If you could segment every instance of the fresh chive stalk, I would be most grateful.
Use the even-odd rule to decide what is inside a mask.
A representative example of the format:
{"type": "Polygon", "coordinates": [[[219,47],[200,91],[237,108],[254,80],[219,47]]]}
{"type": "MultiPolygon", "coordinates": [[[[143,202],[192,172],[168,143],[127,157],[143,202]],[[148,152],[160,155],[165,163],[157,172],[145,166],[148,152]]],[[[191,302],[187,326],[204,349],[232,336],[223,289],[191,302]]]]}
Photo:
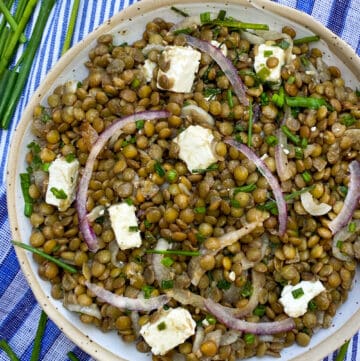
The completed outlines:
{"type": "MultiPolygon", "coordinates": [[[[0,114],[1,126],[2,128],[7,129],[10,123],[13,114],[17,105],[18,99],[19,99],[23,88],[28,78],[35,54],[41,41],[42,35],[50,13],[54,5],[56,0],[50,0],[42,2],[34,29],[24,54],[19,73],[16,83],[7,85],[12,88],[12,95],[7,105],[6,111],[2,114],[0,114]]],[[[30,0],[27,5],[24,11],[24,17],[29,12],[31,3],[34,6],[38,0],[30,0]]],[[[20,29],[21,20],[19,23],[18,30],[20,29]]]]}
{"type": "Polygon", "coordinates": [[[293,40],[293,44],[296,45],[304,44],[306,43],[315,42],[320,40],[320,37],[316,35],[312,35],[314,36],[308,36],[296,39],[293,40]]]}
{"type": "Polygon", "coordinates": [[[269,26],[266,24],[249,23],[245,23],[240,21],[232,20],[226,20],[228,19],[223,20],[217,19],[211,20],[211,24],[226,27],[228,27],[236,29],[244,29],[265,30],[269,30],[269,26]]]}
{"type": "MultiPolygon", "coordinates": [[[[3,14],[6,20],[10,26],[13,32],[16,32],[18,25],[8,9],[5,4],[2,0],[0,0],[0,10],[3,14]]],[[[27,39],[23,33],[22,33],[19,38],[20,43],[24,43],[28,40],[27,39]]]]}
{"type": "Polygon", "coordinates": [[[193,256],[195,257],[200,255],[200,252],[198,251],[194,251],[176,250],[161,250],[152,249],[148,250],[145,250],[145,253],[150,254],[172,255],[187,256],[193,256]]]}
{"type": "Polygon", "coordinates": [[[3,55],[0,60],[0,76],[4,72],[8,65],[13,55],[19,40],[19,39],[25,28],[31,15],[32,15],[34,8],[36,5],[38,0],[29,0],[24,11],[24,13],[20,20],[16,29],[12,34],[10,38],[3,55]]]}
{"type": "Polygon", "coordinates": [[[244,192],[248,193],[253,191],[257,188],[255,184],[253,183],[250,184],[234,188],[234,195],[235,195],[240,192],[244,192]]]}
{"type": "Polygon", "coordinates": [[[202,24],[203,24],[207,23],[211,21],[210,12],[203,12],[205,13],[201,13],[200,16],[200,20],[202,24]]]}
{"type": "Polygon", "coordinates": [[[290,129],[285,125],[282,125],[281,128],[282,132],[286,135],[288,139],[292,141],[295,145],[300,145],[301,141],[300,137],[292,133],[290,129]]]}
{"type": "Polygon", "coordinates": [[[272,135],[270,135],[266,137],[265,140],[265,141],[268,145],[273,146],[277,144],[278,144],[278,140],[276,136],[272,135]]]}
{"type": "Polygon", "coordinates": [[[233,100],[233,96],[232,91],[233,90],[229,89],[227,91],[227,98],[228,104],[230,109],[233,109],[234,105],[233,100]]]}
{"type": "Polygon", "coordinates": [[[2,76],[0,84],[0,88],[1,88],[0,94],[2,94],[2,96],[0,100],[0,120],[1,118],[1,114],[3,114],[8,106],[8,104],[11,99],[13,93],[13,89],[12,84],[16,84],[19,73],[15,70],[14,69],[12,70],[6,69],[2,76]]]}
{"type": "Polygon", "coordinates": [[[348,340],[341,346],[337,355],[335,361],[344,361],[346,356],[346,355],[349,345],[350,340],[348,340]]]}
{"type": "Polygon", "coordinates": [[[70,47],[71,42],[73,35],[74,30],[76,21],[78,15],[79,3],[80,5],[80,0],[74,0],[71,12],[69,23],[66,34],[61,54],[63,55],[70,47]]]}
{"type": "Polygon", "coordinates": [[[29,173],[21,173],[20,176],[20,183],[23,196],[25,205],[24,206],[24,214],[26,217],[30,217],[32,213],[33,209],[33,199],[30,197],[29,190],[31,182],[29,173]]]}
{"type": "Polygon", "coordinates": [[[326,101],[322,98],[304,97],[300,96],[296,96],[294,97],[285,97],[286,104],[290,107],[298,107],[314,109],[318,109],[319,107],[324,105],[327,106],[327,105],[326,101]]]}
{"type": "Polygon", "coordinates": [[[8,356],[10,361],[20,361],[20,360],[12,349],[11,347],[6,340],[2,339],[1,341],[0,339],[0,347],[8,356]]]}
{"type": "Polygon", "coordinates": [[[179,14],[184,17],[189,17],[189,14],[182,10],[174,6],[170,6],[172,7],[170,9],[175,12],[179,14]]]}
{"type": "Polygon", "coordinates": [[[40,317],[34,341],[34,343],[31,355],[30,361],[38,361],[40,360],[41,346],[41,342],[45,331],[47,320],[48,319],[46,313],[42,310],[40,317]]]}
{"type": "Polygon", "coordinates": [[[67,353],[67,357],[68,357],[70,361],[80,361],[74,353],[70,351],[70,352],[67,353]]]}
{"type": "Polygon", "coordinates": [[[77,270],[73,267],[62,261],[46,253],[41,250],[20,242],[15,241],[11,241],[14,245],[29,251],[42,257],[54,263],[65,270],[71,273],[77,273],[77,270]]]}

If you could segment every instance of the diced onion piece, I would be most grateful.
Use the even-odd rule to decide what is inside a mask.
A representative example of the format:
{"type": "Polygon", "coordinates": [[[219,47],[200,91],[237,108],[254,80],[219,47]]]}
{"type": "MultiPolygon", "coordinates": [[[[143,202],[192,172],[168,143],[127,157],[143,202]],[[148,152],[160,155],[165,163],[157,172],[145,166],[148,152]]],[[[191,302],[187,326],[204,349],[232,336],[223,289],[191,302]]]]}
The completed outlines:
{"type": "Polygon", "coordinates": [[[101,205],[94,207],[91,211],[91,212],[87,214],[87,218],[89,222],[93,222],[98,218],[104,215],[105,211],[105,207],[102,205],[101,205]]]}
{"type": "Polygon", "coordinates": [[[187,117],[187,116],[191,117],[193,121],[199,124],[203,124],[207,125],[214,126],[215,122],[214,118],[207,112],[205,110],[198,106],[193,104],[189,104],[191,105],[184,106],[181,111],[181,116],[183,117],[187,117]]]}
{"type": "MultiPolygon", "coordinates": [[[[152,261],[151,261],[156,280],[157,280],[160,285],[163,280],[169,280],[174,278],[175,274],[170,269],[170,268],[163,265],[161,261],[163,260],[164,256],[161,254],[152,254],[151,257],[152,261]]],[[[162,251],[163,250],[167,250],[169,247],[169,243],[165,240],[166,239],[160,238],[157,243],[155,247],[155,249],[162,251]]]]}
{"type": "Polygon", "coordinates": [[[88,221],[86,207],[87,192],[93,169],[96,158],[113,134],[128,124],[140,120],[145,119],[149,120],[168,117],[169,113],[166,111],[144,111],[120,119],[109,126],[106,130],[101,133],[92,147],[89,155],[81,178],[78,187],[76,199],[76,205],[79,221],[79,228],[90,251],[95,252],[98,250],[98,243],[97,238],[88,221]]]}
{"type": "Polygon", "coordinates": [[[245,145],[239,143],[232,139],[228,139],[224,141],[238,150],[244,154],[249,160],[253,161],[258,169],[267,180],[269,184],[273,191],[274,196],[276,201],[279,215],[278,214],[279,228],[279,234],[281,237],[285,233],[287,226],[287,209],[286,202],[283,195],[280,185],[275,177],[267,167],[261,158],[260,158],[249,148],[245,145]]]}
{"type": "Polygon", "coordinates": [[[226,332],[221,336],[220,345],[221,346],[225,346],[230,345],[237,341],[241,335],[241,332],[234,330],[230,330],[226,332]]]}
{"type": "Polygon", "coordinates": [[[292,318],[288,318],[280,321],[268,322],[261,322],[257,323],[253,322],[249,322],[235,318],[225,307],[218,303],[217,303],[210,299],[207,299],[204,301],[206,309],[216,317],[218,321],[222,322],[223,324],[231,329],[259,335],[266,334],[274,334],[289,331],[295,328],[295,323],[292,318]]]}
{"type": "Polygon", "coordinates": [[[325,203],[315,203],[315,202],[311,193],[309,192],[305,192],[300,195],[302,205],[307,212],[313,216],[319,216],[327,214],[332,208],[331,206],[325,203]]]}
{"type": "Polygon", "coordinates": [[[278,176],[282,182],[284,182],[288,180],[292,177],[292,173],[290,168],[289,165],[289,161],[286,153],[285,153],[287,149],[287,139],[285,134],[284,134],[281,129],[277,130],[277,135],[278,143],[275,147],[275,163],[278,176]]]}
{"type": "Polygon", "coordinates": [[[344,227],[338,232],[336,234],[333,238],[332,247],[332,252],[334,256],[335,257],[340,260],[347,262],[351,261],[352,257],[346,254],[341,252],[341,244],[346,241],[355,234],[360,231],[360,221],[358,220],[354,220],[355,228],[353,232],[349,232],[349,226],[347,225],[344,227]]]}
{"type": "Polygon", "coordinates": [[[186,17],[181,21],[175,24],[170,28],[170,32],[173,32],[178,30],[187,29],[195,29],[196,27],[201,25],[200,15],[195,15],[194,16],[190,16],[186,17]]]}
{"type": "Polygon", "coordinates": [[[239,100],[242,105],[249,106],[249,101],[246,95],[246,88],[244,84],[238,74],[237,70],[229,59],[224,55],[220,49],[210,44],[210,43],[188,35],[184,35],[186,41],[190,45],[206,53],[218,64],[221,69],[225,74],[232,85],[233,89],[239,100]]]}
{"type": "Polygon", "coordinates": [[[329,223],[329,227],[333,235],[340,231],[340,229],[347,225],[352,217],[355,210],[359,205],[360,195],[359,188],[360,190],[360,163],[355,160],[350,163],[349,167],[350,173],[350,178],[348,190],[343,206],[340,212],[335,219],[334,219],[329,223]]]}
{"type": "Polygon", "coordinates": [[[89,290],[102,300],[120,309],[128,310],[133,311],[150,311],[161,308],[164,305],[169,301],[169,297],[166,295],[162,295],[157,297],[153,297],[148,299],[142,298],[131,298],[123,296],[118,295],[90,282],[86,281],[85,284],[89,290]]]}
{"type": "Polygon", "coordinates": [[[82,306],[78,304],[76,304],[64,303],[64,307],[70,311],[84,314],[94,317],[100,320],[102,319],[101,313],[97,305],[95,304],[93,304],[89,306],[82,306]]]}
{"type": "Polygon", "coordinates": [[[192,305],[193,307],[197,307],[201,309],[205,310],[204,302],[204,298],[201,296],[191,292],[192,291],[176,288],[169,290],[166,292],[169,297],[171,297],[183,305],[192,305]]]}

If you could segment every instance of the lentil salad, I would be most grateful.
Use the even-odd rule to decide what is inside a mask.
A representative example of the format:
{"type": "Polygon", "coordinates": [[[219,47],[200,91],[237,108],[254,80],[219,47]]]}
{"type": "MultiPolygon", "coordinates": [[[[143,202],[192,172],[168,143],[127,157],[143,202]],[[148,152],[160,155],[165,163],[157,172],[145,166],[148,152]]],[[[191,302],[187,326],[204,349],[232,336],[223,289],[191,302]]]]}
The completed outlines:
{"type": "MultiPolygon", "coordinates": [[[[250,314],[246,317],[249,322],[268,321],[285,317],[278,301],[281,289],[287,283],[297,284],[299,280],[312,280],[319,277],[331,291],[316,298],[327,299],[324,306],[321,302],[309,317],[313,316],[324,310],[323,317],[329,319],[349,287],[354,270],[354,260],[339,262],[333,258],[328,244],[332,237],[326,223],[326,215],[323,219],[308,216],[299,198],[301,190],[309,190],[314,198],[319,199],[322,203],[331,204],[333,213],[329,219],[335,218],[341,207],[345,195],[340,193],[346,188],[336,189],[347,186],[349,181],[346,175],[349,163],[358,156],[352,147],[356,147],[356,143],[343,148],[340,144],[337,145],[342,151],[334,162],[328,159],[324,169],[332,164],[345,168],[341,176],[331,168],[327,175],[314,168],[313,159],[329,153],[328,150],[332,144],[340,143],[344,133],[335,138],[335,142],[321,140],[320,133],[332,132],[334,124],[344,126],[341,118],[350,114],[355,120],[358,119],[355,106],[351,109],[351,104],[357,104],[354,91],[344,88],[347,97],[349,92],[350,101],[343,107],[341,95],[331,95],[331,88],[342,88],[340,75],[331,75],[322,91],[321,87],[309,91],[312,80],[304,81],[307,75],[303,64],[296,64],[302,54],[309,54],[305,46],[293,61],[295,79],[298,76],[297,84],[298,92],[291,94],[283,82],[286,96],[318,94],[325,97],[333,109],[337,99],[341,105],[337,111],[323,106],[315,111],[297,109],[296,118],[301,126],[297,129],[292,118],[286,126],[292,134],[300,136],[301,139],[309,139],[309,144],[301,148],[304,154],[310,145],[321,147],[319,156],[316,152],[299,159],[299,154],[294,156],[296,142],[289,138],[289,167],[297,166],[293,174],[294,181],[281,183],[284,194],[294,195],[295,201],[287,205],[289,217],[285,236],[278,237],[276,210],[271,199],[271,190],[264,177],[256,171],[256,168],[233,147],[227,145],[227,136],[249,145],[249,136],[250,109],[242,105],[232,93],[229,84],[214,63],[210,67],[215,69],[207,83],[200,78],[201,70],[209,69],[212,60],[203,53],[198,78],[196,78],[194,93],[183,96],[153,89],[153,81],[150,84],[150,95],[142,98],[140,90],[147,86],[140,78],[139,66],[142,66],[143,60],[135,60],[142,46],[122,46],[121,50],[111,50],[110,60],[113,52],[133,52],[134,64],[120,74],[122,76],[132,74],[121,92],[122,104],[110,101],[116,99],[120,92],[118,88],[112,96],[108,88],[103,93],[109,98],[105,104],[109,107],[104,110],[98,105],[98,88],[103,83],[103,76],[109,76],[101,71],[101,56],[106,63],[110,53],[101,54],[104,43],[110,49],[109,43],[103,39],[99,43],[98,55],[92,57],[89,64],[92,74],[76,89],[76,101],[62,104],[68,85],[57,90],[48,102],[52,109],[50,113],[52,120],[45,125],[39,122],[48,111],[47,109],[36,109],[35,128],[47,143],[41,143],[40,162],[51,163],[51,151],[56,155],[61,152],[63,156],[75,154],[81,165],[84,166],[91,147],[91,136],[96,136],[116,118],[146,109],[159,110],[166,108],[171,114],[166,125],[163,119],[160,122],[144,122],[143,128],[127,130],[100,155],[101,168],[96,163],[88,199],[88,212],[97,206],[107,206],[120,200],[130,202],[138,208],[139,228],[144,238],[141,247],[131,251],[117,251],[117,262],[125,262],[123,274],[110,276],[112,270],[120,267],[113,266],[113,262],[108,259],[114,252],[109,249],[115,238],[106,215],[92,225],[95,232],[100,239],[99,250],[94,257],[88,252],[77,230],[75,237],[71,236],[71,232],[64,234],[77,226],[74,220],[75,208],[70,208],[66,217],[72,219],[69,224],[63,224],[64,213],[60,216],[59,212],[41,201],[35,201],[31,221],[37,229],[34,241],[41,232],[45,242],[36,246],[46,249],[48,239],[56,242],[54,248],[48,252],[83,268],[83,275],[78,276],[86,278],[87,267],[90,267],[91,282],[106,285],[105,288],[134,297],[139,291],[144,293],[153,286],[151,296],[166,293],[166,287],[159,287],[157,280],[148,279],[154,257],[148,256],[146,251],[156,248],[159,236],[167,240],[172,240],[179,250],[199,252],[203,244],[205,248],[212,250],[220,246],[206,245],[212,242],[216,244],[221,237],[265,217],[253,232],[221,250],[221,254],[206,254],[200,257],[201,270],[206,271],[197,287],[191,286],[191,291],[203,297],[205,296],[228,306],[235,306],[241,310],[247,304],[253,291],[242,292],[247,296],[238,297],[238,305],[224,298],[228,287],[236,287],[236,293],[251,281],[250,272],[246,272],[244,262],[253,262],[249,269],[266,276],[267,284],[272,284],[258,304],[266,307],[263,315],[250,314]],[[178,134],[178,129],[187,128],[198,121],[194,115],[180,118],[184,102],[199,106],[215,119],[215,125],[211,127],[207,124],[204,127],[211,129],[215,138],[215,150],[219,160],[214,167],[191,173],[177,155],[178,151],[171,140],[178,134]],[[120,178],[121,188],[112,189],[117,194],[112,198],[108,185],[99,187],[99,184],[107,181],[105,174],[114,169],[114,178],[120,178]],[[71,106],[75,112],[75,102],[93,101],[88,93],[95,95],[96,99],[93,107],[82,109],[86,114],[71,118],[71,106]],[[154,194],[142,201],[138,199],[138,188],[149,186],[154,194]],[[216,97],[210,100],[203,99],[206,88],[214,89],[216,97]],[[320,274],[323,266],[322,261],[333,268],[329,274],[320,274]],[[87,260],[77,263],[75,254],[85,253],[87,260]],[[54,231],[60,222],[63,227],[63,232],[60,226],[58,232],[49,237],[46,232],[54,231]],[[125,168],[115,172],[115,166],[120,160],[125,168]],[[72,131],[74,136],[67,144],[62,138],[69,137],[72,131]],[[81,134],[77,128],[83,123],[87,124],[81,134]],[[134,75],[140,82],[139,88],[133,84],[134,75]],[[76,146],[71,152],[67,152],[65,146],[76,146]],[[338,272],[338,283],[330,281],[338,272]],[[80,95],[85,87],[87,93],[83,100],[80,95]],[[51,105],[51,101],[61,98],[60,103],[51,105]],[[149,143],[140,145],[144,135],[149,143]],[[87,148],[81,148],[81,142],[88,142],[87,148]],[[314,136],[311,128],[316,127],[319,130],[314,136]],[[58,131],[58,140],[51,138],[58,131]],[[101,72],[101,80],[95,80],[101,72]],[[321,192],[318,184],[324,184],[321,192]],[[267,241],[259,236],[267,235],[267,241]],[[332,294],[339,293],[333,300],[332,294]],[[116,282],[125,282],[121,285],[116,285],[116,282]],[[60,138],[64,144],[60,147],[60,138]],[[79,242],[78,248],[73,243],[79,242]],[[310,178],[302,174],[310,174],[310,178]],[[344,277],[340,273],[349,275],[344,277]],[[110,114],[105,113],[111,109],[110,114]],[[348,284],[342,280],[347,279],[348,284]]],[[[254,119],[252,130],[250,146],[260,156],[268,154],[264,164],[276,175],[275,150],[266,142],[267,136],[281,137],[276,134],[280,115],[284,109],[276,103],[274,95],[281,96],[281,91],[272,89],[268,84],[250,83],[256,81],[256,74],[245,73],[240,70],[245,69],[247,73],[252,63],[253,52],[257,47],[250,45],[244,53],[249,55],[247,59],[238,60],[239,71],[247,88],[248,97],[252,100],[255,114],[258,105],[261,111],[258,119],[254,119]],[[266,105],[264,93],[270,100],[266,105]]],[[[267,342],[257,336],[238,335],[234,345],[220,345],[220,343],[210,339],[200,343],[214,348],[214,343],[218,352],[229,352],[228,357],[248,357],[263,352],[277,354],[276,345],[280,343],[282,346],[293,343],[295,339],[300,344],[307,344],[300,340],[308,340],[308,337],[319,324],[317,320],[315,326],[308,329],[309,323],[304,324],[304,315],[298,322],[295,330],[267,342]]],[[[54,282],[54,288],[66,293],[67,304],[80,304],[83,307],[91,306],[96,298],[86,289],[78,293],[75,288],[81,285],[84,289],[84,280],[77,280],[77,275],[70,277],[75,280],[75,287],[67,290],[64,287],[70,275],[62,275],[59,268],[55,277],[47,277],[52,280],[59,278],[62,282],[54,282]],[[80,299],[91,299],[91,305],[80,299]]],[[[170,259],[175,263],[167,267],[176,274],[175,281],[181,280],[180,289],[187,289],[189,280],[183,279],[191,275],[186,263],[194,256],[173,255],[170,259]]],[[[129,340],[137,334],[134,326],[130,326],[128,315],[122,313],[108,321],[108,328],[117,328],[124,339],[129,340]],[[117,319],[126,320],[129,325],[123,329],[116,326],[117,319]],[[133,333],[128,331],[134,327],[133,333]]],[[[240,38],[236,46],[231,46],[233,39],[226,39],[230,35],[228,30],[221,29],[216,40],[225,41],[229,52],[228,57],[236,59],[235,50],[239,44],[247,43],[240,38]]],[[[201,28],[201,31],[193,30],[192,35],[210,41],[207,25],[201,28]]],[[[217,322],[212,327],[204,326],[206,336],[215,330],[221,330],[224,335],[228,331],[217,322]]],[[[354,245],[351,242],[341,244],[341,252],[352,256],[354,245]],[[345,253],[342,247],[349,247],[345,253]]],[[[176,46],[185,46],[183,36],[178,35],[172,40],[176,46]]],[[[193,311],[194,319],[200,323],[207,313],[193,311]]],[[[165,31],[168,32],[170,25],[159,21],[153,23],[162,28],[165,39],[165,31]]],[[[44,271],[55,267],[43,263],[39,273],[46,277],[44,271]]],[[[39,197],[32,197],[34,200],[45,195],[41,189],[30,186],[31,193],[33,190],[41,192],[39,197]]],[[[356,129],[357,123],[341,128],[345,131],[356,129]]],[[[107,307],[99,301],[103,319],[107,307]]],[[[90,322],[98,323],[104,329],[102,322],[97,322],[96,316],[90,322]]],[[[311,50],[310,62],[317,58],[311,50]]],[[[178,304],[173,300],[169,303],[173,308],[178,304]]],[[[160,58],[149,53],[147,58],[160,58]]],[[[156,40],[146,39],[145,42],[156,43],[156,40]]],[[[204,345],[200,352],[207,352],[204,345]]],[[[87,320],[86,313],[81,318],[87,320]]],[[[282,74],[282,81],[287,77],[282,74]]],[[[295,47],[293,52],[300,51],[295,47]]],[[[34,156],[33,150],[29,157],[34,156]]],[[[172,41],[166,38],[170,45],[172,41]]]]}

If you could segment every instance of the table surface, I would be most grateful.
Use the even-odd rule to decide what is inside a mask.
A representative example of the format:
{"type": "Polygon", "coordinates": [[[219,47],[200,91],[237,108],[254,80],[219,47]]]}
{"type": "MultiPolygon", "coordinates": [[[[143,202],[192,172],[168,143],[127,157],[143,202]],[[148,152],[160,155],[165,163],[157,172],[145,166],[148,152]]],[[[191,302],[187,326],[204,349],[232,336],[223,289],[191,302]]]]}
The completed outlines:
{"type": "MultiPolygon", "coordinates": [[[[41,310],[28,286],[17,261],[14,250],[10,243],[11,238],[6,205],[5,173],[9,143],[15,127],[29,99],[46,74],[55,64],[60,57],[61,50],[72,6],[72,0],[58,1],[49,18],[42,42],[35,59],[32,71],[12,121],[12,128],[7,131],[0,131],[0,238],[2,244],[0,250],[0,338],[8,341],[22,361],[29,360],[33,342],[41,310]]],[[[298,9],[311,15],[347,42],[360,55],[360,0],[280,0],[276,2],[298,9]]],[[[80,4],[78,20],[76,24],[73,39],[73,44],[77,43],[100,24],[122,9],[132,4],[135,0],[82,0],[80,4]]],[[[89,356],[71,342],[57,327],[50,319],[47,325],[42,347],[41,360],[59,361],[68,359],[66,354],[72,350],[81,361],[92,360],[89,356]]],[[[346,357],[347,361],[355,361],[360,359],[358,333],[351,340],[346,357]]],[[[336,360],[336,352],[325,358],[324,361],[336,360]]],[[[0,360],[8,360],[6,354],[0,350],[0,360]]]]}

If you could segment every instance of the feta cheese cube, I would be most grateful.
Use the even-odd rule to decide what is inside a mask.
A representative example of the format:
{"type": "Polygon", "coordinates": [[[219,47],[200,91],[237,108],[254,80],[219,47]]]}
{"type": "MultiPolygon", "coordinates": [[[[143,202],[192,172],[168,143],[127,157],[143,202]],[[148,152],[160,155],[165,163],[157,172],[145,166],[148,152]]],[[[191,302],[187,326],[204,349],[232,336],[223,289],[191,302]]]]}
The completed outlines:
{"type": "Polygon", "coordinates": [[[75,198],[76,192],[76,188],[78,176],[79,165],[79,161],[75,159],[69,162],[64,158],[57,158],[50,164],[49,169],[49,181],[46,194],[46,203],[56,206],[60,211],[64,211],[68,209],[75,198]]]}
{"type": "Polygon", "coordinates": [[[164,59],[164,61],[169,63],[169,67],[166,72],[160,69],[158,70],[157,84],[158,88],[175,92],[184,93],[191,92],[195,76],[198,70],[201,56],[200,52],[190,47],[174,46],[167,46],[161,55],[164,59]],[[165,89],[161,85],[161,77],[166,77],[169,82],[169,87],[165,89]]]}
{"type": "Polygon", "coordinates": [[[284,308],[284,312],[291,317],[299,317],[305,314],[308,306],[308,302],[325,290],[325,288],[319,280],[315,282],[307,281],[302,281],[295,286],[289,285],[285,286],[282,291],[280,301],[284,308]]]}
{"type": "Polygon", "coordinates": [[[172,308],[166,311],[165,310],[161,310],[158,318],[154,321],[141,326],[140,333],[151,348],[154,355],[163,355],[175,347],[182,343],[188,338],[194,334],[196,325],[195,321],[193,320],[189,311],[181,307],[176,308],[172,308]]]}
{"type": "Polygon", "coordinates": [[[121,203],[110,206],[108,209],[109,214],[112,228],[115,234],[115,237],[120,249],[123,250],[140,247],[142,242],[140,232],[138,229],[138,221],[135,212],[135,207],[126,203],[121,203]]]}
{"type": "Polygon", "coordinates": [[[186,164],[190,172],[196,169],[205,169],[218,160],[212,145],[214,137],[210,129],[208,129],[197,125],[195,126],[190,126],[178,135],[173,141],[179,145],[179,156],[186,164]]]}
{"type": "Polygon", "coordinates": [[[277,83],[281,83],[281,69],[285,62],[285,51],[278,46],[271,45],[265,44],[260,44],[258,48],[258,53],[255,57],[254,62],[254,68],[256,73],[261,75],[263,81],[267,81],[277,83]],[[267,67],[266,62],[270,56],[278,58],[278,65],[272,68],[267,67]]]}
{"type": "Polygon", "coordinates": [[[157,65],[156,63],[148,59],[146,59],[143,66],[142,67],[142,71],[144,75],[147,82],[151,82],[151,81],[153,77],[153,73],[157,65]]]}

